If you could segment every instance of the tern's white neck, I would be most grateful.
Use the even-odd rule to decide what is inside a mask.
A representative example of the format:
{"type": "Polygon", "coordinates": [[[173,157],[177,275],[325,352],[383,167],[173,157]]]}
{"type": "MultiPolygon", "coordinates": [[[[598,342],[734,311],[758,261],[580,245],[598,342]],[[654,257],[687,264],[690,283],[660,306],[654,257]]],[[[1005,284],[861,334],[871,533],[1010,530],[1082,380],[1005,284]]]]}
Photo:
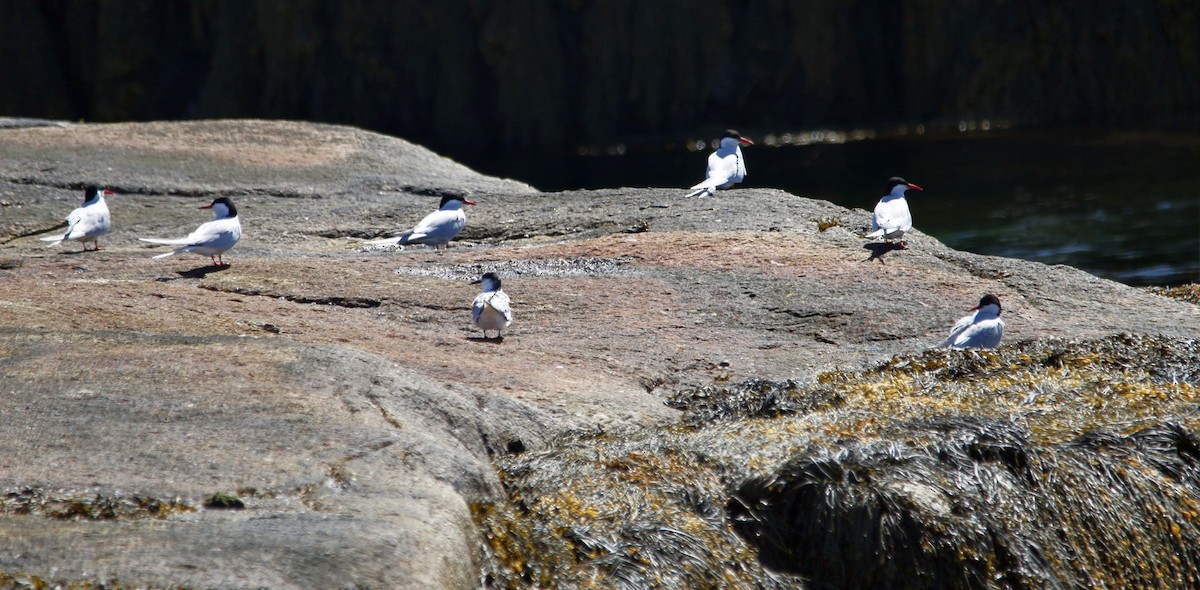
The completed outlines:
{"type": "Polygon", "coordinates": [[[1001,313],[1001,308],[997,305],[993,304],[989,304],[977,308],[976,314],[975,316],[976,320],[999,317],[1001,313]]]}
{"type": "Polygon", "coordinates": [[[488,277],[481,279],[482,285],[482,292],[490,292],[499,291],[501,288],[501,281],[498,279],[488,277]]]}
{"type": "Polygon", "coordinates": [[[723,152],[734,152],[739,150],[739,140],[734,137],[723,137],[720,141],[718,151],[723,152]]]}
{"type": "Polygon", "coordinates": [[[226,218],[230,216],[230,208],[223,203],[214,203],[211,208],[214,214],[214,219],[222,219],[226,218]]]}
{"type": "Polygon", "coordinates": [[[898,184],[892,187],[891,192],[883,197],[883,200],[888,200],[903,199],[908,188],[907,184],[898,184]]]}

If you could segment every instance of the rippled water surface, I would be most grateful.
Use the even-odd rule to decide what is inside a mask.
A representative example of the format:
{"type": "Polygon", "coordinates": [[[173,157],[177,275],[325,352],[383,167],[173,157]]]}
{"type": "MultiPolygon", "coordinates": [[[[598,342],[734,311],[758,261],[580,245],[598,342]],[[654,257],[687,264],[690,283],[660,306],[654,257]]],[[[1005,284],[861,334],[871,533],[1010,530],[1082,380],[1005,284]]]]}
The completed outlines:
{"type": "MultiPolygon", "coordinates": [[[[844,206],[870,209],[882,193],[884,180],[897,174],[926,189],[909,197],[916,227],[956,249],[1075,266],[1104,277],[1131,284],[1172,284],[1200,281],[1200,136],[1148,135],[981,134],[972,136],[921,136],[780,147],[752,146],[745,149],[749,173],[745,186],[779,188],[798,195],[828,200],[844,206]]],[[[702,179],[707,152],[691,152],[683,147],[632,145],[623,147],[624,155],[493,158],[467,163],[484,173],[519,179],[547,191],[584,188],[689,186],[702,179]]],[[[722,193],[719,198],[735,198],[737,193],[722,193]]]]}

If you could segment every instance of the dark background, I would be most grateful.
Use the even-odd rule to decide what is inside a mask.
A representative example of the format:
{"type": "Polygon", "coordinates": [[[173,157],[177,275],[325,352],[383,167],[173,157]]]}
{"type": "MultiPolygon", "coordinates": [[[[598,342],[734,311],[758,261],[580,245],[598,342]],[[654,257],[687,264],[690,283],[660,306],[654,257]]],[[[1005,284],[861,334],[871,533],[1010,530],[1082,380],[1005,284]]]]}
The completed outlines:
{"type": "Polygon", "coordinates": [[[0,3],[0,114],[98,122],[190,118],[283,118],[350,124],[410,139],[457,158],[472,160],[501,149],[530,153],[662,138],[711,137],[724,127],[763,130],[880,128],[904,124],[952,125],[961,120],[1003,120],[1020,129],[1080,128],[1197,129],[1200,125],[1200,25],[1196,0],[1098,1],[1094,2],[878,0],[457,0],[431,1],[5,0],[0,3]]]}

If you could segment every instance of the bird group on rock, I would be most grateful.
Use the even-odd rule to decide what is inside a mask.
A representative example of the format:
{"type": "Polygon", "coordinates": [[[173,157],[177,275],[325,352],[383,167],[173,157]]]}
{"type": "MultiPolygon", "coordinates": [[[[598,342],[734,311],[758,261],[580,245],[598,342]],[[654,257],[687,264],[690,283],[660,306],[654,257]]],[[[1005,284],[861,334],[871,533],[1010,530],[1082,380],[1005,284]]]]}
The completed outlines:
{"type": "MultiPolygon", "coordinates": [[[[902,237],[913,229],[913,220],[906,196],[907,191],[924,191],[921,187],[900,177],[890,177],[887,182],[885,193],[877,202],[871,215],[871,230],[863,236],[872,241],[882,239],[891,249],[907,249],[907,244],[902,237]]],[[[719,189],[729,189],[743,182],[747,174],[745,159],[741,150],[742,145],[753,145],[752,141],[730,128],[722,135],[714,152],[709,155],[705,180],[691,187],[687,197],[703,197],[713,195],[719,189]]],[[[971,314],[955,324],[949,337],[939,346],[957,349],[972,348],[994,348],[999,345],[1003,330],[1003,321],[999,318],[1001,311],[999,300],[995,295],[987,294],[971,314]]]]}
{"type": "MultiPolygon", "coordinates": [[[[229,197],[219,197],[199,209],[211,209],[215,217],[182,238],[138,238],[144,242],[175,247],[170,251],[153,257],[157,259],[185,253],[208,256],[215,267],[229,266],[222,256],[236,245],[243,234],[237,209],[229,197]]],[[[368,246],[404,246],[418,244],[432,246],[439,253],[461,234],[466,225],[464,206],[477,204],[461,195],[444,195],[437,209],[425,216],[414,226],[389,237],[366,241],[368,246]]],[[[903,238],[914,226],[906,195],[907,191],[923,191],[921,187],[900,177],[888,178],[885,192],[874,208],[871,218],[871,231],[863,236],[871,241],[883,239],[891,248],[906,249],[903,238]]],[[[114,195],[114,191],[90,184],[86,189],[83,203],[66,217],[66,232],[40,238],[54,246],[70,240],[80,241],[85,252],[101,250],[98,239],[109,232],[112,220],[104,197],[114,195]]],[[[741,147],[755,144],[732,128],[719,138],[714,152],[708,156],[705,180],[691,187],[687,197],[707,197],[742,183],[748,173],[741,147]]],[[[960,319],[940,346],[956,349],[973,348],[994,348],[1000,344],[1003,332],[1000,301],[994,294],[983,295],[971,314],[960,319]]],[[[496,331],[495,341],[503,340],[503,331],[512,325],[513,317],[510,298],[502,289],[502,281],[495,271],[487,271],[476,281],[483,289],[472,301],[472,322],[488,340],[489,332],[496,331]]]]}

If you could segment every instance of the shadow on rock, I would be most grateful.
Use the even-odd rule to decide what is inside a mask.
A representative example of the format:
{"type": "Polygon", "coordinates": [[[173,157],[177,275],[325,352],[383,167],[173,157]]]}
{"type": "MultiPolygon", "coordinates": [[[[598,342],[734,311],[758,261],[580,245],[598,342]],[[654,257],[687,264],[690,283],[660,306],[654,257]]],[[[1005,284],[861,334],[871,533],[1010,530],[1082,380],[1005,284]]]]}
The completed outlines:
{"type": "Polygon", "coordinates": [[[863,262],[869,262],[873,260],[878,260],[883,263],[883,256],[888,253],[894,250],[903,250],[907,248],[895,243],[885,242],[883,243],[868,243],[863,245],[863,248],[870,251],[871,255],[863,262]]]}
{"type": "Polygon", "coordinates": [[[178,271],[177,274],[184,278],[203,278],[209,274],[217,272],[221,272],[230,269],[229,265],[220,266],[214,265],[207,265],[209,266],[199,267],[184,271],[178,271]]]}
{"type": "Polygon", "coordinates": [[[502,336],[494,337],[494,338],[483,336],[469,336],[465,339],[471,342],[491,344],[497,345],[504,343],[504,337],[502,336]]]}

